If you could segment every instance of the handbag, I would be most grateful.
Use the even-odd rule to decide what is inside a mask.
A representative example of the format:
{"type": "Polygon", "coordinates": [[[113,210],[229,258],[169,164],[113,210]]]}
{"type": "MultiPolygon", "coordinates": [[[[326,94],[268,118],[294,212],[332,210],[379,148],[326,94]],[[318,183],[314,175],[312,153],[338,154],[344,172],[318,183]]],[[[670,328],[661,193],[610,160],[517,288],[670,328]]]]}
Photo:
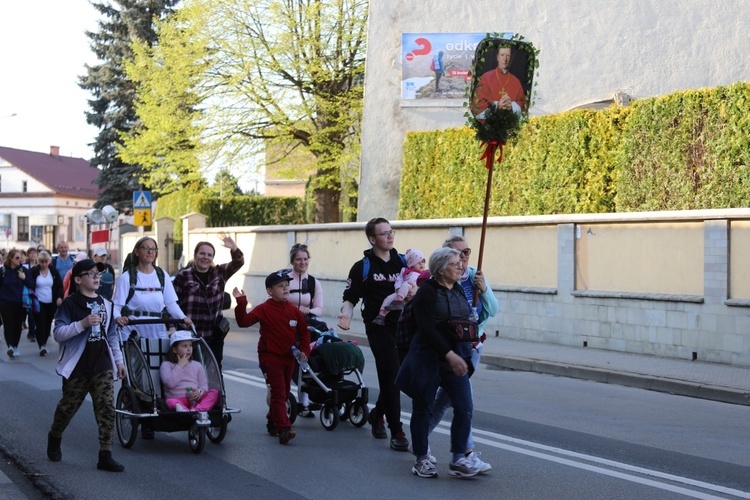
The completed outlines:
{"type": "Polygon", "coordinates": [[[447,326],[447,332],[450,340],[457,342],[477,342],[479,339],[479,328],[477,323],[468,319],[458,318],[450,318],[451,314],[450,305],[450,298],[447,294],[448,304],[448,312],[449,318],[446,322],[447,326]]]}
{"type": "Polygon", "coordinates": [[[225,338],[228,333],[230,329],[230,324],[228,319],[222,315],[214,328],[214,334],[221,338],[225,338]]]}

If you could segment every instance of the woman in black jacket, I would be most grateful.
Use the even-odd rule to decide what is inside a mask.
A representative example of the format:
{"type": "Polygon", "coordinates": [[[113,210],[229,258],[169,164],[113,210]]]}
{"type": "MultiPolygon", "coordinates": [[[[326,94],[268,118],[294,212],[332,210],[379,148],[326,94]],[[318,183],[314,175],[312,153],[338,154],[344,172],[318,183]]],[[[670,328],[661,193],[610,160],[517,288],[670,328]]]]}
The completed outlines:
{"type": "Polygon", "coordinates": [[[438,387],[442,387],[450,397],[454,412],[451,428],[451,459],[448,475],[460,477],[472,477],[480,472],[465,457],[466,445],[472,423],[473,402],[469,377],[472,369],[471,358],[471,342],[458,342],[447,323],[451,320],[468,320],[470,308],[459,282],[463,272],[463,264],[460,258],[460,252],[451,248],[440,248],[430,256],[429,267],[432,277],[420,287],[412,300],[413,315],[417,325],[417,331],[411,343],[396,380],[396,385],[412,399],[412,417],[410,425],[413,449],[416,460],[411,472],[420,477],[437,477],[437,471],[430,460],[428,440],[432,404],[438,387]]]}
{"type": "Polygon", "coordinates": [[[19,355],[18,346],[21,335],[23,318],[25,314],[23,304],[24,286],[33,291],[33,284],[30,275],[22,265],[22,255],[20,250],[14,248],[9,251],[0,272],[0,315],[4,329],[4,334],[7,345],[7,355],[11,359],[19,355]]]}
{"type": "Polygon", "coordinates": [[[40,304],[40,311],[34,316],[36,325],[36,341],[39,347],[39,355],[44,357],[47,353],[47,349],[46,344],[51,332],[51,328],[57,307],[61,304],[63,297],[63,284],[60,275],[55,268],[50,266],[51,258],[50,254],[43,250],[39,255],[37,265],[31,269],[31,273],[32,279],[35,285],[35,292],[40,304]]]}

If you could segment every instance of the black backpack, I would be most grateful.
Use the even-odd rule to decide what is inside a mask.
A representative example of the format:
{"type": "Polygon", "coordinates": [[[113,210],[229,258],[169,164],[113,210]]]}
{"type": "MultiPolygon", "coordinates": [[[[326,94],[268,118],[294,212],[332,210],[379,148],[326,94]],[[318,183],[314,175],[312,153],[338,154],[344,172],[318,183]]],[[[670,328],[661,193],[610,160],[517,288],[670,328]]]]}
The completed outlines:
{"type": "Polygon", "coordinates": [[[137,281],[137,270],[135,266],[129,266],[126,270],[129,276],[129,290],[128,295],[122,308],[122,315],[131,315],[136,317],[143,316],[160,317],[165,318],[169,317],[166,311],[166,306],[161,313],[150,313],[130,310],[127,305],[134,296],[135,291],[161,291],[163,292],[165,284],[165,273],[160,267],[154,266],[160,285],[160,289],[149,289],[136,287],[137,281]]]}

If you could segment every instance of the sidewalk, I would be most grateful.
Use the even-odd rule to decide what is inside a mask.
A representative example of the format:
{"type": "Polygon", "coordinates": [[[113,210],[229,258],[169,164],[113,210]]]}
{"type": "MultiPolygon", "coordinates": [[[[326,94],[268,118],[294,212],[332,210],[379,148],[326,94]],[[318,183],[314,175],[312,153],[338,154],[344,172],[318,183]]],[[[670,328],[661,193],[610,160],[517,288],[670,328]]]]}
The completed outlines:
{"type": "MultiPolygon", "coordinates": [[[[529,371],[639,388],[741,405],[750,405],[750,369],[712,363],[602,350],[597,349],[504,339],[499,337],[488,337],[483,347],[482,363],[498,368],[522,371],[529,371]]],[[[368,345],[362,320],[354,320],[350,331],[335,330],[342,338],[358,340],[361,345],[368,345]]],[[[327,325],[336,327],[336,319],[325,318],[327,325]]]]}

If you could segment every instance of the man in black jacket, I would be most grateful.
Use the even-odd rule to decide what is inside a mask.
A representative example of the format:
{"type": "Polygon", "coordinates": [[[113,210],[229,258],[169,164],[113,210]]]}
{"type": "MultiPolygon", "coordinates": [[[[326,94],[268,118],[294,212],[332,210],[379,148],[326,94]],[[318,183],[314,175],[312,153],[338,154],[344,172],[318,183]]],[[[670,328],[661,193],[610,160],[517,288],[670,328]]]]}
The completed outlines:
{"type": "Polygon", "coordinates": [[[400,418],[400,392],[394,383],[400,364],[395,342],[398,313],[388,313],[384,325],[373,324],[373,319],[378,315],[383,299],[394,291],[394,283],[405,263],[393,246],[395,233],[385,218],[372,218],[365,226],[366,235],[372,247],[364,252],[364,257],[355,263],[350,270],[340,312],[338,326],[343,330],[349,330],[354,307],[359,300],[363,301],[362,315],[369,344],[375,359],[380,391],[377,403],[370,416],[373,437],[380,439],[387,438],[384,422],[384,417],[391,432],[390,447],[397,451],[408,451],[409,442],[405,435],[400,418]]]}

